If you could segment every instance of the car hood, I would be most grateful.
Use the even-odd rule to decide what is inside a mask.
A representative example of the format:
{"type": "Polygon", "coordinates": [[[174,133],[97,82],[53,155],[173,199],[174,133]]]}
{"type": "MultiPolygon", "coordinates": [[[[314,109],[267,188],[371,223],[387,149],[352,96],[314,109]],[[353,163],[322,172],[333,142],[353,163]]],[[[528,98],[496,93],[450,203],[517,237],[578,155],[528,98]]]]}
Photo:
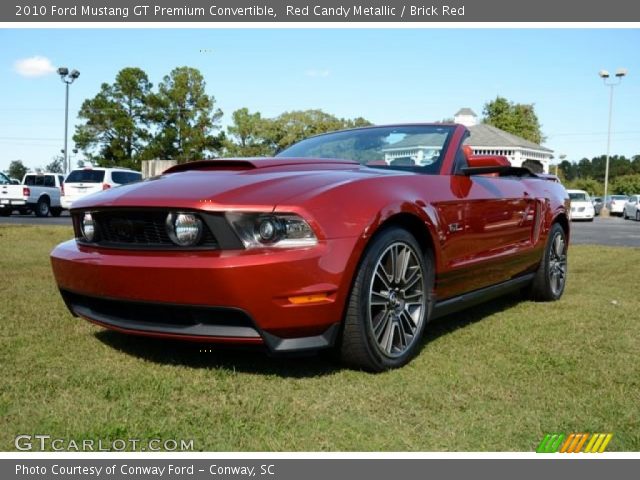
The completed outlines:
{"type": "Polygon", "coordinates": [[[272,158],[248,159],[210,160],[178,165],[167,170],[163,175],[132,184],[111,189],[79,199],[73,205],[73,209],[107,207],[168,207],[213,210],[224,208],[272,208],[285,201],[300,201],[342,184],[357,181],[374,176],[401,175],[408,173],[403,172],[362,167],[358,163],[344,160],[272,158]]]}

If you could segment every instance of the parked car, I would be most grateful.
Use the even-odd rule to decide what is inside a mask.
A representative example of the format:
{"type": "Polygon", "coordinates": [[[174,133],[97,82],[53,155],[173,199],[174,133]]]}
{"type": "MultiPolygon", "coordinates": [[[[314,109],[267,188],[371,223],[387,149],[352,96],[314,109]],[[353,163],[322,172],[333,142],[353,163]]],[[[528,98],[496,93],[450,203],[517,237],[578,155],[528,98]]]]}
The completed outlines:
{"type": "Polygon", "coordinates": [[[599,197],[592,197],[592,203],[594,208],[594,212],[597,217],[599,215],[603,205],[603,201],[602,197],[597,196],[599,197]]]}
{"type": "Polygon", "coordinates": [[[65,181],[65,187],[62,202],[63,207],[67,209],[71,208],[73,203],[84,196],[118,186],[136,182],[142,179],[142,173],[133,170],[122,168],[102,168],[85,167],[78,169],[72,170],[67,177],[65,181]]]}
{"type": "Polygon", "coordinates": [[[61,192],[63,184],[63,176],[60,174],[49,172],[43,173],[27,173],[24,177],[21,185],[7,184],[3,184],[0,188],[0,216],[10,216],[14,210],[18,210],[22,214],[33,212],[40,217],[45,217],[49,215],[58,216],[62,213],[63,209],[60,202],[61,192]]]}
{"type": "Polygon", "coordinates": [[[584,220],[593,221],[595,216],[595,210],[590,197],[586,191],[582,190],[571,190],[567,190],[570,199],[571,209],[571,220],[584,220]]]}
{"type": "Polygon", "coordinates": [[[640,222],[640,195],[630,195],[627,201],[624,206],[622,215],[624,219],[632,218],[640,222]]]}
{"type": "Polygon", "coordinates": [[[622,216],[623,210],[628,197],[625,195],[610,195],[612,196],[607,196],[606,207],[611,215],[617,215],[622,216]]]}
{"type": "Polygon", "coordinates": [[[334,348],[346,364],[376,372],[404,365],[420,350],[420,339],[430,320],[512,291],[524,291],[532,300],[551,301],[561,298],[567,276],[570,201],[562,184],[512,166],[504,156],[475,156],[463,144],[469,133],[462,124],[415,124],[361,128],[324,134],[303,140],[271,158],[206,160],[176,165],[159,177],[95,194],[75,201],[71,210],[76,238],[58,245],[51,254],[53,273],[69,311],[96,324],[125,333],[193,341],[261,345],[273,353],[334,348]],[[429,155],[411,153],[413,165],[393,165],[397,152],[423,150],[429,155]]]}

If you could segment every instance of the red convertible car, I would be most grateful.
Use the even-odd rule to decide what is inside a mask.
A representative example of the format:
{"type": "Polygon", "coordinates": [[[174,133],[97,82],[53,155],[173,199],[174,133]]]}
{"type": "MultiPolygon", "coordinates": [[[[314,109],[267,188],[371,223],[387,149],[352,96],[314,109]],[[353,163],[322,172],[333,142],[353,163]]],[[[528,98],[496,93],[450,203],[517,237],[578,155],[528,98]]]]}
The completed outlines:
{"type": "Polygon", "coordinates": [[[62,297],[71,312],[96,324],[125,333],[196,341],[262,345],[272,353],[335,348],[346,364],[375,372],[403,365],[415,355],[430,320],[519,289],[535,300],[548,301],[560,299],[566,282],[569,233],[569,197],[560,182],[511,165],[501,156],[474,156],[463,143],[468,133],[464,126],[452,124],[413,124],[361,128],[324,134],[301,141],[271,158],[205,160],[174,166],[159,177],[102,192],[76,201],[71,212],[76,238],[56,246],[51,255],[53,269],[62,297]]]}

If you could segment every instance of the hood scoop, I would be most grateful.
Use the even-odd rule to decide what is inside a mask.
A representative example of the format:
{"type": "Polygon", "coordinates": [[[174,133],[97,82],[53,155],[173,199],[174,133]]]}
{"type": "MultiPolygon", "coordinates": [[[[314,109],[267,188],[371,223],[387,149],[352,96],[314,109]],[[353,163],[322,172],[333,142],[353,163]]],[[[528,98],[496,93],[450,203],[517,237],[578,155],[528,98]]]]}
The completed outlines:
{"type": "Polygon", "coordinates": [[[165,174],[180,172],[199,170],[219,170],[236,171],[249,170],[273,167],[279,167],[297,165],[332,165],[336,168],[342,168],[360,165],[356,161],[336,159],[291,158],[285,157],[260,157],[258,158],[232,159],[223,159],[203,160],[184,163],[173,166],[163,172],[165,174]]]}

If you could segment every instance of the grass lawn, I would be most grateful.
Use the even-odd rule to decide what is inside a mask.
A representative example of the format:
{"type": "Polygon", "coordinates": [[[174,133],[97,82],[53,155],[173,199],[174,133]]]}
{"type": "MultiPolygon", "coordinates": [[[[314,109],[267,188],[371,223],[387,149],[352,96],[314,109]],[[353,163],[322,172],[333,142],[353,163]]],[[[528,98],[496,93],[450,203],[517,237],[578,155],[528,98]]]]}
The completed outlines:
{"type": "Polygon", "coordinates": [[[48,255],[55,244],[72,236],[70,227],[0,227],[0,263],[2,295],[0,310],[0,451],[13,450],[16,434],[44,434],[72,439],[127,438],[193,439],[196,451],[309,451],[332,450],[365,451],[533,451],[546,433],[614,432],[608,450],[640,451],[640,302],[637,295],[640,267],[640,249],[584,246],[570,247],[570,278],[562,301],[543,305],[510,297],[431,323],[419,357],[403,369],[376,375],[344,369],[324,357],[273,359],[257,351],[200,351],[202,346],[124,336],[101,329],[68,314],[53,282],[48,255]]]}

